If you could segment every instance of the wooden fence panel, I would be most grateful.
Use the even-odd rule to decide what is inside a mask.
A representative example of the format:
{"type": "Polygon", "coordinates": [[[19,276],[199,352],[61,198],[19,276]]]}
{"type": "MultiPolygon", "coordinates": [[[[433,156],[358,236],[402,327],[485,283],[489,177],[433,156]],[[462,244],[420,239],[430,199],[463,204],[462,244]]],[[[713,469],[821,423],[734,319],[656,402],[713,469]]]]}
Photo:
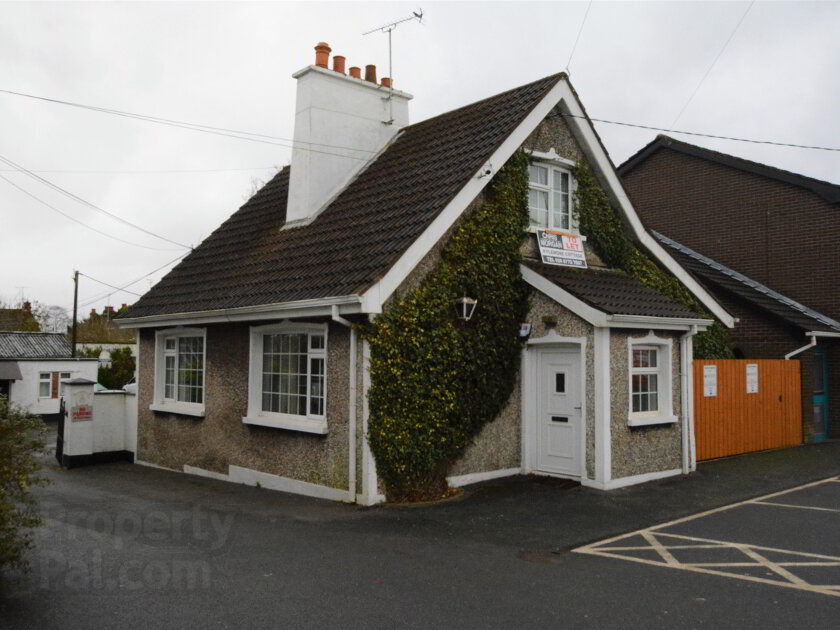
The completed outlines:
{"type": "Polygon", "coordinates": [[[694,401],[696,452],[698,461],[750,452],[797,445],[802,442],[801,394],[800,361],[773,360],[694,360],[694,401]],[[717,396],[704,396],[704,366],[717,366],[717,396]],[[747,393],[747,364],[758,365],[758,393],[747,393]]]}

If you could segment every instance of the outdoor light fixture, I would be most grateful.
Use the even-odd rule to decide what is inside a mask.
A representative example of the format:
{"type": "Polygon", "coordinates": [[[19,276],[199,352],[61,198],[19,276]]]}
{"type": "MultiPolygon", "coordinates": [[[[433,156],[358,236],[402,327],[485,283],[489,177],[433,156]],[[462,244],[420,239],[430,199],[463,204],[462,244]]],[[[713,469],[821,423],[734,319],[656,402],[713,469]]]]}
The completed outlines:
{"type": "Polygon", "coordinates": [[[468,297],[466,295],[456,300],[456,310],[458,318],[464,321],[470,321],[478,301],[477,299],[468,297]]]}

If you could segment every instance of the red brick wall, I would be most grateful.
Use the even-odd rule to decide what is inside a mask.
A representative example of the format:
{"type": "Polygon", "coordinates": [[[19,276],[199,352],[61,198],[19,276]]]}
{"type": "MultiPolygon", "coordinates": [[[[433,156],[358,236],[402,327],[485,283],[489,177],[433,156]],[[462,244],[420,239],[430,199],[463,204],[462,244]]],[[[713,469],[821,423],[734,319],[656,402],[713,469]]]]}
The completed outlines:
{"type": "MultiPolygon", "coordinates": [[[[840,204],[831,204],[808,190],[665,148],[657,151],[623,177],[623,183],[636,209],[645,225],[830,317],[840,320],[840,255],[836,252],[840,230],[840,204]]],[[[733,338],[746,358],[779,358],[808,342],[803,333],[748,307],[743,301],[717,294],[728,311],[741,320],[733,332],[733,338]]],[[[821,340],[819,345],[828,349],[830,431],[833,437],[840,437],[840,342],[821,340]]],[[[798,356],[802,364],[803,418],[807,437],[813,421],[813,412],[810,400],[813,355],[805,353],[798,356]]]]}
{"type": "Polygon", "coordinates": [[[830,204],[819,196],[805,189],[668,149],[660,149],[622,178],[626,189],[645,225],[802,303],[840,321],[840,257],[837,253],[837,238],[840,233],[840,204],[830,204]]]}

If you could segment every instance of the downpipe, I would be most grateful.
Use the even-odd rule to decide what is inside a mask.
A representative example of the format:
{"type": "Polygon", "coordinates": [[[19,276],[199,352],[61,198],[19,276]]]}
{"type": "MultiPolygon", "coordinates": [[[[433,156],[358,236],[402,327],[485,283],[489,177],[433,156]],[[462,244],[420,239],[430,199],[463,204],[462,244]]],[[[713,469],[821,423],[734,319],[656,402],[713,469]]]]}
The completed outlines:
{"type": "Polygon", "coordinates": [[[689,331],[680,337],[681,365],[681,396],[682,418],[682,474],[688,474],[692,469],[693,419],[692,383],[690,377],[693,372],[693,348],[692,339],[698,332],[698,325],[692,325],[689,331]]]}

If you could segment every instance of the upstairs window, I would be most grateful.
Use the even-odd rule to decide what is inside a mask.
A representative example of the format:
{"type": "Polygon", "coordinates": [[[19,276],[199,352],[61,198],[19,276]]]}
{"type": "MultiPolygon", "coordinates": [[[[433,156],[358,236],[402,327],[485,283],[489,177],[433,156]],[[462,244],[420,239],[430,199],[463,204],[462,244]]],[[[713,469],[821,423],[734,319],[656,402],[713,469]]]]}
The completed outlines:
{"type": "Polygon", "coordinates": [[[532,163],[529,167],[529,213],[530,225],[535,228],[560,230],[569,231],[573,229],[572,212],[573,201],[572,196],[572,176],[570,171],[547,163],[532,163]]]}

